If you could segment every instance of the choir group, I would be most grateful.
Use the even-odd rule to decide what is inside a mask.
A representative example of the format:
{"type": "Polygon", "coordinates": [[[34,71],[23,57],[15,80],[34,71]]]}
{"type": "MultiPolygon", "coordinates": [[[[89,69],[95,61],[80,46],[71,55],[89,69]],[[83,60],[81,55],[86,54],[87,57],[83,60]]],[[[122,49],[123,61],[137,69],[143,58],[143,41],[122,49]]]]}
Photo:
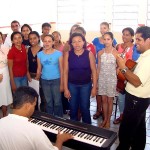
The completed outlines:
{"type": "Polygon", "coordinates": [[[63,113],[69,112],[70,119],[76,121],[81,121],[85,123],[91,124],[90,105],[90,98],[96,96],[97,106],[97,110],[92,119],[97,119],[102,116],[102,121],[99,125],[99,127],[110,129],[110,120],[113,108],[113,99],[118,95],[118,100],[120,113],[120,117],[112,123],[117,124],[121,123],[119,133],[119,137],[120,143],[117,149],[120,150],[126,150],[131,146],[133,150],[142,150],[144,146],[145,129],[140,129],[145,125],[144,123],[145,111],[149,104],[149,98],[150,96],[147,89],[150,87],[150,69],[144,64],[148,64],[150,60],[150,29],[146,26],[137,28],[136,32],[130,27],[122,28],[122,43],[118,43],[110,29],[108,22],[102,22],[100,25],[100,37],[93,38],[93,41],[90,43],[86,41],[86,33],[85,29],[77,24],[73,25],[71,29],[68,41],[64,42],[61,41],[61,35],[59,31],[55,31],[51,34],[51,27],[50,23],[42,23],[42,35],[35,31],[27,24],[21,26],[18,21],[14,20],[11,23],[12,34],[3,39],[2,33],[0,31],[0,96],[0,106],[2,110],[3,117],[7,116],[7,106],[10,105],[14,108],[14,96],[19,87],[27,87],[32,80],[39,80],[39,90],[41,101],[39,108],[36,102],[36,110],[43,111],[54,116],[63,117],[63,113]],[[118,77],[121,72],[125,79],[123,82],[124,87],[120,88],[118,77]],[[136,65],[131,69],[127,65],[130,60],[137,61],[136,65]],[[142,144],[137,143],[143,137],[142,144]],[[140,105],[144,105],[142,110],[140,109],[140,105]],[[141,103],[142,100],[146,103],[141,103]],[[135,43],[134,40],[134,34],[135,36],[135,43]],[[137,134],[137,129],[139,133],[137,134]]]}

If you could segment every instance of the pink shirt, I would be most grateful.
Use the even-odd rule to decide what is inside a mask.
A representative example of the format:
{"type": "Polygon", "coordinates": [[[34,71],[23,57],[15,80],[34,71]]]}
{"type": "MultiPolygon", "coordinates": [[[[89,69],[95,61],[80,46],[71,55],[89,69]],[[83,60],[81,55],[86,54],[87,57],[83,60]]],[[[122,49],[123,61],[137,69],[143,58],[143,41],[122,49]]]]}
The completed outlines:
{"type": "Polygon", "coordinates": [[[129,47],[124,50],[121,46],[121,45],[120,43],[118,47],[118,51],[121,55],[121,53],[125,53],[126,62],[128,59],[132,59],[133,50],[133,46],[131,47],[129,47]]]}
{"type": "Polygon", "coordinates": [[[62,52],[64,47],[63,43],[59,48],[59,52],[60,50],[62,52]]]}
{"type": "Polygon", "coordinates": [[[7,66],[7,56],[9,49],[10,48],[3,46],[5,45],[1,45],[0,48],[0,68],[3,68],[7,66]]]}

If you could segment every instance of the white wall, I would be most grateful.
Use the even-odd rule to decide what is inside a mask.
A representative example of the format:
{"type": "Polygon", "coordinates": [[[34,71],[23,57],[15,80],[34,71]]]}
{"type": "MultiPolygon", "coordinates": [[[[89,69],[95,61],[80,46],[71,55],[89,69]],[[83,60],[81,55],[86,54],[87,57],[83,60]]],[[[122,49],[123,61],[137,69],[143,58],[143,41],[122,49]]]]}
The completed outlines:
{"type": "MultiPolygon", "coordinates": [[[[32,25],[33,30],[35,30],[41,33],[41,24],[44,22],[56,22],[56,24],[52,24],[53,28],[52,27],[52,31],[59,29],[57,27],[57,0],[0,0],[0,6],[1,4],[0,12],[0,31],[1,31],[6,34],[7,33],[11,32],[11,31],[10,27],[8,28],[1,28],[1,27],[6,26],[10,26],[10,24],[12,20],[18,20],[21,24],[21,25],[25,23],[31,24],[35,24],[37,25],[32,25]]],[[[147,14],[147,0],[125,0],[128,1],[136,1],[136,4],[138,4],[138,23],[141,24],[146,24],[147,14]]],[[[113,1],[115,0],[105,0],[107,4],[106,6],[107,11],[106,12],[106,16],[105,20],[109,22],[111,22],[111,21],[113,17],[112,9],[113,1]]],[[[95,36],[99,36],[99,23],[95,31],[87,31],[87,37],[89,42],[93,41],[92,40],[95,36]]],[[[69,29],[67,30],[60,30],[62,37],[63,41],[66,41],[68,38],[69,29]]],[[[120,43],[121,41],[121,33],[119,32],[114,32],[115,36],[120,43]]],[[[125,1],[123,0],[116,0],[115,1],[118,5],[121,1],[125,1]]],[[[77,3],[78,1],[78,5],[81,5],[80,0],[79,0],[75,2],[77,3]]],[[[99,0],[100,3],[101,0],[99,0]]],[[[89,0],[84,0],[87,1],[89,0]]],[[[88,10],[91,11],[93,10],[88,10]]]]}
{"type": "MultiPolygon", "coordinates": [[[[25,23],[30,24],[34,24],[46,22],[55,22],[57,18],[57,0],[0,0],[0,7],[1,5],[0,12],[0,27],[6,26],[10,26],[11,21],[16,20],[20,22],[20,24],[24,24],[25,23]]],[[[0,31],[4,32],[2,33],[7,33],[11,31],[10,29],[0,28],[0,31]]]]}

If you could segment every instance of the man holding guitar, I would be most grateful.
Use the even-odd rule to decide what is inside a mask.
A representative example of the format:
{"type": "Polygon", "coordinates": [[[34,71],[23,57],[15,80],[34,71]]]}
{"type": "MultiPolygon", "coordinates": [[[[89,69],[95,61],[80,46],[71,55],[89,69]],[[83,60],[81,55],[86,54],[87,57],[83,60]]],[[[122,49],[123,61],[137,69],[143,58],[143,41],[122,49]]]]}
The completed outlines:
{"type": "Polygon", "coordinates": [[[137,48],[141,53],[141,54],[138,60],[137,59],[137,64],[135,69],[133,72],[128,69],[125,64],[124,60],[118,55],[117,60],[119,67],[121,71],[124,75],[127,80],[128,81],[125,89],[126,91],[124,114],[123,119],[120,125],[119,132],[119,140],[120,142],[118,148],[117,146],[117,150],[129,150],[131,146],[132,150],[144,150],[146,141],[146,131],[145,118],[146,110],[148,107],[150,103],[150,66],[149,68],[150,60],[150,27],[145,26],[137,28],[135,36],[137,48]]]}

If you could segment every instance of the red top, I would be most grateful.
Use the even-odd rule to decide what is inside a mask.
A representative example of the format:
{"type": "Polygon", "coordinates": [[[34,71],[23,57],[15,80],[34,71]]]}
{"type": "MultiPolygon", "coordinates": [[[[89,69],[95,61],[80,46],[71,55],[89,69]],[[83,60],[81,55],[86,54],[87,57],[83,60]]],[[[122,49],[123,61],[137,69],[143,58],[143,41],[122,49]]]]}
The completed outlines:
{"type": "Polygon", "coordinates": [[[90,43],[87,43],[87,48],[86,46],[87,50],[88,50],[92,52],[95,57],[96,55],[96,51],[94,45],[90,43]]]}
{"type": "Polygon", "coordinates": [[[13,47],[9,50],[9,52],[7,56],[8,59],[13,60],[13,65],[12,69],[14,77],[22,77],[26,75],[27,71],[27,55],[26,50],[24,45],[21,45],[21,50],[18,50],[15,46],[11,46],[13,47]]]}

